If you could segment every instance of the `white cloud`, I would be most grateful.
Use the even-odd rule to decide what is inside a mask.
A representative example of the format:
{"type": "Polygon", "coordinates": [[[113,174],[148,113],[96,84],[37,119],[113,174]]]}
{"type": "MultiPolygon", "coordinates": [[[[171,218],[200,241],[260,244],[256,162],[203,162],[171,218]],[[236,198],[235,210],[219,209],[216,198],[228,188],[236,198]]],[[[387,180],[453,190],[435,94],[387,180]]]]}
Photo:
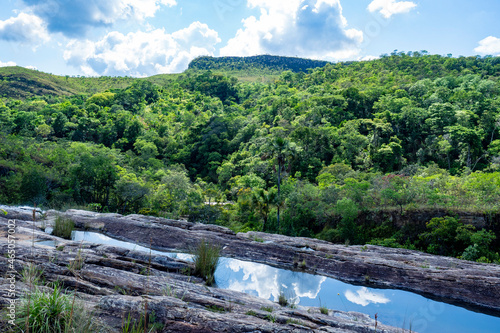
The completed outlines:
{"type": "Polygon", "coordinates": [[[162,73],[169,73],[180,72],[186,69],[190,61],[200,55],[213,55],[216,44],[220,42],[217,32],[211,29],[205,24],[194,22],[189,27],[170,34],[166,33],[164,29],[157,29],[152,31],[131,33],[124,35],[119,32],[111,32],[97,42],[86,40],[82,41],[74,40],[67,45],[67,49],[64,53],[64,58],[70,65],[80,68],[87,75],[118,75],[147,76],[162,73]]]}
{"type": "Polygon", "coordinates": [[[248,6],[252,8],[260,8],[260,17],[251,16],[243,20],[243,28],[238,30],[235,37],[229,40],[226,46],[220,49],[220,55],[246,56],[265,53],[326,59],[331,60],[349,58],[359,53],[359,46],[363,39],[363,33],[355,29],[347,29],[347,21],[342,14],[342,9],[339,0],[247,0],[248,6]]]}
{"type": "Polygon", "coordinates": [[[49,40],[49,36],[47,32],[46,26],[42,19],[37,16],[21,12],[17,17],[13,17],[4,21],[0,21],[0,39],[8,41],[35,43],[44,42],[49,40]]]}
{"type": "Polygon", "coordinates": [[[417,4],[411,1],[384,0],[373,0],[368,6],[368,10],[371,12],[379,11],[385,18],[390,18],[392,15],[406,13],[408,12],[417,6],[417,4]]]}
{"type": "Polygon", "coordinates": [[[11,61],[5,62],[0,61],[0,67],[15,66],[16,66],[16,63],[11,61]]]}
{"type": "Polygon", "coordinates": [[[162,5],[171,7],[177,4],[175,0],[108,0],[104,1],[100,0],[23,0],[29,7],[31,11],[46,21],[50,32],[60,32],[68,36],[73,37],[84,35],[89,28],[112,25],[116,20],[133,20],[142,21],[149,17],[153,17],[162,5]]]}
{"type": "Polygon", "coordinates": [[[487,55],[492,55],[499,56],[500,54],[500,38],[490,36],[480,41],[479,42],[479,46],[474,49],[474,51],[480,54],[487,55]]]}
{"type": "Polygon", "coordinates": [[[371,304],[369,303],[380,304],[385,304],[391,301],[381,293],[376,293],[369,291],[366,287],[362,287],[354,293],[350,290],[345,291],[345,296],[350,302],[364,306],[371,304]]]}

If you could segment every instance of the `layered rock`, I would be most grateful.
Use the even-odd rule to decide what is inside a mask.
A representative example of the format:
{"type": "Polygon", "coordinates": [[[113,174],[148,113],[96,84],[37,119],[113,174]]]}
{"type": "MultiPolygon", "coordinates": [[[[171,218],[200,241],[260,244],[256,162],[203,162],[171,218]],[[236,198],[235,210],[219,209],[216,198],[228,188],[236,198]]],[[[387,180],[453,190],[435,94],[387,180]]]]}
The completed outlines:
{"type": "MultiPolygon", "coordinates": [[[[15,272],[21,273],[28,263],[34,264],[41,270],[45,282],[59,281],[67,290],[75,291],[78,296],[111,331],[120,332],[129,313],[135,318],[147,314],[155,317],[163,332],[369,332],[375,330],[375,321],[365,314],[329,310],[329,314],[321,314],[318,308],[299,307],[295,308],[283,307],[276,303],[239,292],[208,287],[199,279],[182,274],[191,264],[176,259],[107,246],[70,241],[46,234],[38,229],[42,222],[34,223],[16,220],[16,258],[13,263],[15,272]],[[37,240],[48,240],[56,242],[57,247],[40,244],[37,240]]],[[[137,232],[140,241],[147,245],[153,238],[154,247],[160,247],[158,238],[163,238],[165,230],[172,232],[167,239],[181,231],[187,244],[183,244],[179,239],[175,242],[177,248],[185,248],[195,244],[198,240],[212,236],[222,245],[225,238],[243,244],[252,244],[256,242],[235,235],[226,229],[214,226],[192,225],[185,222],[161,220],[155,221],[149,218],[137,216],[125,218],[118,215],[96,215],[70,211],[65,214],[74,219],[79,226],[96,227],[106,230],[123,225],[128,232],[133,232],[128,227],[138,227],[137,232]]],[[[8,220],[0,216],[0,252],[7,253],[8,220]]],[[[0,305],[6,306],[8,281],[0,277],[0,305]]],[[[1,276],[11,269],[7,258],[3,255],[0,259],[1,276]]],[[[29,289],[17,274],[17,288],[18,295],[29,289]]],[[[396,332],[399,330],[377,323],[377,332],[396,332]]],[[[49,212],[47,220],[42,224],[50,224],[55,212],[49,212]]],[[[132,234],[123,234],[121,238],[132,237],[132,234]]]]}
{"type": "MultiPolygon", "coordinates": [[[[147,246],[152,245],[155,249],[184,251],[194,248],[202,239],[207,239],[222,246],[224,256],[267,264],[281,268],[290,269],[299,268],[299,263],[307,263],[299,269],[352,283],[367,284],[371,286],[397,288],[422,294],[429,297],[483,311],[489,311],[498,315],[500,311],[500,265],[478,263],[446,257],[427,254],[417,251],[387,248],[376,246],[350,246],[338,245],[320,240],[254,232],[236,234],[224,227],[137,215],[102,214],[68,209],[65,216],[74,220],[78,227],[99,230],[108,235],[119,239],[132,241],[147,246]]],[[[48,219],[53,218],[55,212],[48,212],[48,219]]]]}

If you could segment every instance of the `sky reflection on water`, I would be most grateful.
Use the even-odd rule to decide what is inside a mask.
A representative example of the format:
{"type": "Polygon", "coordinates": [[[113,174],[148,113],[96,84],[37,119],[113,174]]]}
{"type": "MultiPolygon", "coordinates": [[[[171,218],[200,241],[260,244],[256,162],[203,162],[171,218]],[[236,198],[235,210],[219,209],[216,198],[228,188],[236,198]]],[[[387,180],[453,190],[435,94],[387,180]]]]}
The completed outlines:
{"type": "MultiPolygon", "coordinates": [[[[304,306],[325,306],[331,309],[361,312],[369,315],[373,318],[376,313],[380,322],[399,328],[409,329],[411,324],[412,332],[465,333],[473,332],[490,333],[500,333],[500,318],[470,311],[463,308],[444,303],[431,300],[417,294],[393,289],[379,289],[353,285],[327,277],[275,268],[268,265],[228,258],[222,258],[215,274],[216,283],[221,288],[238,291],[276,301],[281,291],[296,304],[304,306]]],[[[83,240],[95,243],[116,246],[138,251],[150,252],[148,248],[131,243],[117,240],[98,233],[77,231],[73,234],[73,239],[79,241],[83,240]]],[[[154,255],[165,255],[189,261],[191,254],[173,253],[151,250],[154,255]]]]}

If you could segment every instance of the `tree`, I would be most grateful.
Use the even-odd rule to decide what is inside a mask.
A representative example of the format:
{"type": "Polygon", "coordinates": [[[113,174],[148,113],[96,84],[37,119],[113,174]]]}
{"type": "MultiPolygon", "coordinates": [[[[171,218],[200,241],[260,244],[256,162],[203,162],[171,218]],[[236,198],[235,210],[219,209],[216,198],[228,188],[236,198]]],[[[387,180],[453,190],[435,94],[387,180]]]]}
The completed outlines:
{"type": "Polygon", "coordinates": [[[90,203],[98,203],[105,207],[109,205],[110,192],[118,178],[116,163],[114,156],[109,154],[109,151],[89,148],[81,144],[79,145],[73,145],[72,147],[78,155],[76,163],[71,167],[71,171],[74,195],[77,202],[90,203]]]}
{"type": "Polygon", "coordinates": [[[149,189],[144,183],[140,182],[134,174],[127,173],[121,176],[116,182],[114,191],[117,199],[117,205],[121,210],[122,213],[125,213],[129,207],[136,210],[139,206],[138,203],[149,193],[149,189]]]}
{"type": "Polygon", "coordinates": [[[68,123],[68,118],[61,112],[57,112],[55,115],[52,125],[52,127],[54,131],[54,135],[59,138],[62,138],[65,134],[65,128],[67,121],[68,123]]]}
{"type": "MultiPolygon", "coordinates": [[[[282,205],[281,200],[281,188],[282,174],[287,171],[287,164],[290,168],[290,162],[301,148],[281,135],[275,135],[268,136],[268,142],[264,149],[265,153],[263,156],[264,159],[269,158],[273,158],[274,162],[277,167],[275,169],[277,173],[277,219],[278,233],[280,230],[280,206],[282,205]]],[[[274,132],[278,133],[280,128],[274,128],[274,132]]]]}
{"type": "Polygon", "coordinates": [[[265,231],[270,211],[271,207],[276,204],[277,198],[277,192],[272,189],[269,191],[262,189],[258,189],[252,192],[252,204],[259,214],[263,220],[262,231],[265,231]]]}
{"type": "Polygon", "coordinates": [[[20,185],[20,190],[23,200],[32,203],[36,205],[42,203],[46,200],[48,192],[47,180],[43,174],[32,166],[31,167],[32,169],[24,174],[20,185]]]}

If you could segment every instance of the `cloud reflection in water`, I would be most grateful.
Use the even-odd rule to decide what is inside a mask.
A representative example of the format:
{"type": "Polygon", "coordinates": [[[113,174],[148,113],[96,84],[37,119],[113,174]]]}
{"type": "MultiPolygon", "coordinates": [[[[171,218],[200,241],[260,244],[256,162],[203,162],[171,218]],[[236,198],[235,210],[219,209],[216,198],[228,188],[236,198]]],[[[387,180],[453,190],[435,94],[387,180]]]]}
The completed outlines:
{"type": "Polygon", "coordinates": [[[317,297],[321,289],[321,285],[326,279],[326,277],[278,269],[267,265],[233,259],[228,259],[221,262],[216,272],[216,280],[219,287],[251,294],[263,298],[277,301],[281,290],[290,299],[294,299],[296,304],[299,304],[302,297],[313,299],[317,297]]]}
{"type": "Polygon", "coordinates": [[[354,292],[348,289],[345,293],[345,297],[351,302],[362,306],[366,306],[372,303],[375,304],[385,304],[391,301],[383,295],[385,294],[380,293],[376,293],[368,290],[366,287],[362,287],[354,293],[354,292]]]}

